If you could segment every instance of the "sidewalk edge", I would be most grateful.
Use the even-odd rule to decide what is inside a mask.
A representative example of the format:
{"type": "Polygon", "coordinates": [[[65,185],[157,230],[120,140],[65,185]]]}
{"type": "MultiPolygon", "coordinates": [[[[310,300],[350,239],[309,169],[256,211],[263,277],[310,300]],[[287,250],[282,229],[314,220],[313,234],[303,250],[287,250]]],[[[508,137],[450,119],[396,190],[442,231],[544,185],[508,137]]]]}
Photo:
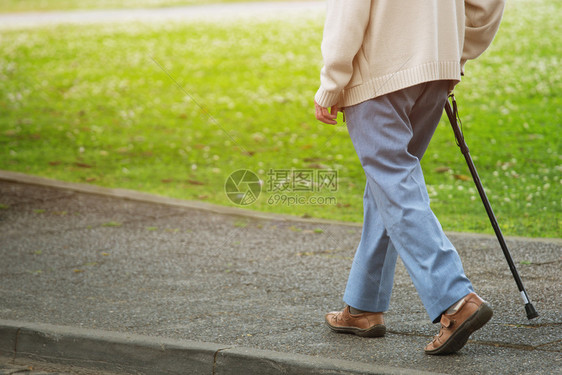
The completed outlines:
{"type": "Polygon", "coordinates": [[[240,347],[232,347],[216,344],[88,329],[39,323],[31,323],[8,320],[0,320],[0,356],[11,356],[16,361],[32,360],[79,367],[92,370],[142,374],[184,374],[188,369],[190,374],[238,374],[243,373],[247,375],[288,374],[310,375],[319,374],[341,375],[346,374],[383,374],[387,375],[404,374],[433,374],[435,373],[340,360],[240,347]]]}
{"type": "Polygon", "coordinates": [[[302,222],[317,224],[328,224],[361,227],[362,223],[344,222],[313,218],[305,218],[289,215],[256,211],[237,207],[223,206],[206,202],[171,198],[154,194],[119,188],[110,188],[82,183],[67,182],[43,177],[16,172],[0,170],[0,180],[17,183],[21,183],[63,189],[79,192],[144,202],[208,211],[220,214],[238,216],[242,216],[250,218],[277,221],[302,222]]]}
{"type": "MultiPolygon", "coordinates": [[[[119,188],[110,188],[82,183],[67,182],[18,172],[0,170],[0,180],[17,183],[21,183],[69,190],[78,192],[137,201],[206,211],[224,215],[239,216],[252,219],[315,224],[334,225],[354,227],[362,227],[362,223],[349,222],[314,218],[305,218],[289,215],[256,211],[235,207],[225,206],[204,202],[166,197],[154,194],[119,188]]],[[[525,242],[534,242],[553,243],[557,245],[562,245],[562,238],[549,238],[506,236],[506,240],[513,240],[525,242]]],[[[446,231],[447,235],[465,237],[496,238],[491,234],[456,232],[446,231]]]]}

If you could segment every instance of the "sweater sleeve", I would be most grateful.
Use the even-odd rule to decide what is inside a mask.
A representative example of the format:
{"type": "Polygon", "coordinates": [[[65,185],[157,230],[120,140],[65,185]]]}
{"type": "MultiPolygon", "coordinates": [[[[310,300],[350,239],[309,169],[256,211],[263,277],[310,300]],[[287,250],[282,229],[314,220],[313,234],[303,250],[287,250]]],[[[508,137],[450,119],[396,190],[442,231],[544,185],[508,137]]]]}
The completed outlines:
{"type": "Polygon", "coordinates": [[[476,58],[482,54],[488,47],[491,43],[498,30],[504,9],[505,0],[465,0],[465,36],[462,57],[461,61],[463,66],[467,60],[476,58]]]}
{"type": "Polygon", "coordinates": [[[327,0],[327,12],[321,49],[324,62],[320,77],[320,87],[315,96],[316,102],[324,107],[331,107],[337,103],[343,90],[350,80],[353,73],[353,60],[362,45],[365,31],[370,20],[371,0],[327,0]]]}

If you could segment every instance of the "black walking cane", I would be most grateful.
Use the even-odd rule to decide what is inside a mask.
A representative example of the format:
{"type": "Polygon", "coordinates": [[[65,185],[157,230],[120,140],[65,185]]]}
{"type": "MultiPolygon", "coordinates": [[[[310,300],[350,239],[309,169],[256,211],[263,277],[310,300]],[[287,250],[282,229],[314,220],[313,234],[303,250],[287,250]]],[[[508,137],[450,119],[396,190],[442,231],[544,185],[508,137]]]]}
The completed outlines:
{"type": "Polygon", "coordinates": [[[467,163],[473,179],[478,191],[498,240],[505,256],[518,288],[525,304],[525,308],[528,320],[538,317],[538,314],[530,301],[514,263],[507,246],[481,182],[471,157],[461,129],[459,126],[460,120],[454,95],[450,94],[453,106],[453,108],[447,99],[445,108],[448,118],[454,132],[457,144],[460,148],[464,156],[467,163]]]}

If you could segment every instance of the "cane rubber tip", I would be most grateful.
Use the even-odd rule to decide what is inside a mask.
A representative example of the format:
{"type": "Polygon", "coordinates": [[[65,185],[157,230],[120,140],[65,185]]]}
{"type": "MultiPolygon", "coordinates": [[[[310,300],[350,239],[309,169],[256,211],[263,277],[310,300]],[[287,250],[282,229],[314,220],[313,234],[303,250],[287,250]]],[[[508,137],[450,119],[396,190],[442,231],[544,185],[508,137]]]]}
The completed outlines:
{"type": "Polygon", "coordinates": [[[539,316],[535,309],[531,302],[525,304],[525,309],[527,314],[527,318],[530,320],[538,317],[539,316]]]}

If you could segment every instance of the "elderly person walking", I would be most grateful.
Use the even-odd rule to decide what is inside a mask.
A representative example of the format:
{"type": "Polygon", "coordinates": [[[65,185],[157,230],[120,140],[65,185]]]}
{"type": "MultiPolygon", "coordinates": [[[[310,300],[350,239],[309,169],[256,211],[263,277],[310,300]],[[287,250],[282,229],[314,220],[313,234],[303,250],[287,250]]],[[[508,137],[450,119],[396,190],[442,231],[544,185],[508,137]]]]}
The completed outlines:
{"type": "Polygon", "coordinates": [[[382,316],[389,306],[397,256],[401,258],[414,284],[431,321],[441,323],[440,331],[425,348],[426,354],[450,354],[462,348],[472,333],[488,322],[492,315],[491,307],[476,294],[464,272],[460,258],[431,209],[420,163],[441,117],[448,94],[460,80],[466,61],[478,57],[490,44],[498,30],[505,0],[328,0],[322,48],[324,61],[320,86],[315,96],[316,119],[328,124],[336,124],[337,111],[344,110],[350,137],[366,175],[366,185],[363,198],[364,216],[362,235],[353,261],[344,296],[345,310],[326,314],[326,323],[334,331],[369,337],[383,336],[386,330],[382,316]]]}

